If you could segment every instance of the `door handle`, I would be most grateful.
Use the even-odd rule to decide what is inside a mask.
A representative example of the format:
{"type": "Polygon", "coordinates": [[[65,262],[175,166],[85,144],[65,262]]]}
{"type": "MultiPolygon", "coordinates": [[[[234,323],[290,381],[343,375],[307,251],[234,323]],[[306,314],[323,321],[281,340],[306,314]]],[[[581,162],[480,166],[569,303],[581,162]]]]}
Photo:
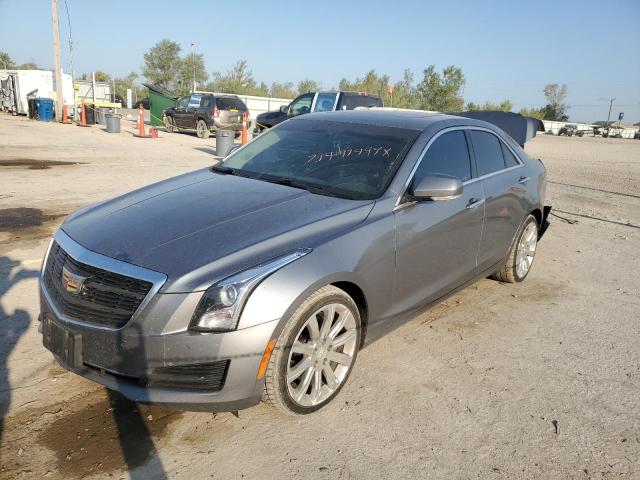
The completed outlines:
{"type": "Polygon", "coordinates": [[[521,176],[518,180],[518,183],[521,184],[525,184],[530,181],[530,177],[521,176]]]}
{"type": "Polygon", "coordinates": [[[484,204],[485,203],[485,199],[483,199],[471,198],[465,208],[468,209],[474,209],[484,204]]]}

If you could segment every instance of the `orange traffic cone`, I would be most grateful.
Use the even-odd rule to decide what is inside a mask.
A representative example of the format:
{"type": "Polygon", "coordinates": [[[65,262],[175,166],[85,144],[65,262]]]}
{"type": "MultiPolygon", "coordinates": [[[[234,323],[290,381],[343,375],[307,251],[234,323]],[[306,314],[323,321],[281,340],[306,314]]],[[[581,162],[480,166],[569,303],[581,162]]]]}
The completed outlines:
{"type": "Polygon", "coordinates": [[[242,116],[242,129],[241,140],[241,144],[244,145],[248,142],[247,119],[248,114],[246,111],[242,116]]]}
{"type": "Polygon", "coordinates": [[[63,104],[62,109],[62,123],[67,124],[71,123],[70,122],[68,118],[68,114],[67,105],[65,104],[63,104]]]}
{"type": "Polygon", "coordinates": [[[138,134],[135,136],[142,138],[150,138],[150,136],[147,136],[145,131],[144,120],[144,110],[141,104],[139,108],[138,121],[138,134]]]}
{"type": "Polygon", "coordinates": [[[81,126],[83,127],[87,127],[86,118],[86,109],[85,104],[83,99],[81,106],[81,126]]]}

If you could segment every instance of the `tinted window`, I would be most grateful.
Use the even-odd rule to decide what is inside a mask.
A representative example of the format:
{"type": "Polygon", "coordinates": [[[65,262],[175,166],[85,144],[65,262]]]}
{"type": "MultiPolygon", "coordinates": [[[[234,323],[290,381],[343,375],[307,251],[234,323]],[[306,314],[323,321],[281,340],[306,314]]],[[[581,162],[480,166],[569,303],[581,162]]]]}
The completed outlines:
{"type": "Polygon", "coordinates": [[[188,106],[188,108],[197,108],[200,106],[202,95],[200,94],[192,94],[190,98],[188,106]]]}
{"type": "Polygon", "coordinates": [[[326,92],[324,93],[319,93],[317,97],[316,102],[314,109],[315,112],[319,112],[332,111],[334,106],[337,93],[335,92],[326,92]]]}
{"type": "Polygon", "coordinates": [[[519,162],[509,148],[502,142],[500,142],[502,148],[504,159],[505,167],[507,168],[519,165],[519,162]]]}
{"type": "Polygon", "coordinates": [[[210,97],[203,97],[200,106],[202,108],[210,108],[213,106],[212,103],[212,98],[210,97]]]}
{"type": "Polygon", "coordinates": [[[341,110],[352,110],[358,107],[370,108],[373,107],[381,107],[382,103],[381,98],[367,95],[349,94],[343,94],[343,98],[341,104],[341,110]]]}
{"type": "Polygon", "coordinates": [[[470,132],[476,157],[477,168],[479,176],[485,175],[491,173],[504,169],[504,160],[500,142],[496,136],[490,133],[476,130],[471,130],[470,132]]]}
{"type": "Polygon", "coordinates": [[[292,184],[304,185],[323,189],[315,192],[355,199],[371,199],[379,197],[385,190],[419,131],[400,128],[321,121],[295,121],[286,123],[261,135],[225,160],[221,166],[234,169],[236,174],[267,180],[285,180],[292,184]]]}
{"type": "Polygon", "coordinates": [[[216,105],[219,110],[247,110],[246,106],[243,101],[236,97],[216,97],[216,105]]]}
{"type": "Polygon", "coordinates": [[[464,181],[471,179],[471,166],[469,153],[465,135],[463,131],[458,130],[446,133],[437,138],[427,151],[425,156],[419,166],[414,178],[414,182],[418,181],[428,174],[446,174],[460,179],[464,181]]]}

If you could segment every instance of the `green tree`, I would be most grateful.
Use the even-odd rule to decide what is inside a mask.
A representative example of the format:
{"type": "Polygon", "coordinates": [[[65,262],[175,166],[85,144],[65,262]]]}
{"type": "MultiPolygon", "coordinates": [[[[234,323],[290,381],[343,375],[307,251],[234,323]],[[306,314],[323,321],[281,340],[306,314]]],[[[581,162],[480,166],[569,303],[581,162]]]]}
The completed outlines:
{"type": "Polygon", "coordinates": [[[5,69],[13,69],[17,66],[15,64],[8,53],[1,51],[0,52],[0,68],[5,69]]]}
{"type": "Polygon", "coordinates": [[[102,71],[95,71],[95,81],[98,82],[104,82],[111,83],[112,77],[112,76],[102,71]]]}
{"type": "Polygon", "coordinates": [[[176,93],[180,95],[185,95],[192,91],[194,86],[194,72],[195,74],[196,87],[199,85],[203,86],[209,77],[206,71],[203,54],[199,54],[191,53],[179,62],[179,68],[176,80],[176,93]]]}
{"type": "Polygon", "coordinates": [[[529,108],[525,107],[520,110],[519,113],[524,116],[536,118],[540,120],[546,119],[545,118],[545,109],[543,108],[529,108]]]}
{"type": "Polygon", "coordinates": [[[549,120],[562,121],[566,121],[570,118],[567,114],[568,107],[565,102],[568,91],[566,84],[561,85],[557,84],[547,84],[544,88],[544,93],[548,104],[543,108],[544,112],[544,119],[549,120]]]}
{"type": "Polygon", "coordinates": [[[403,73],[403,78],[393,85],[393,90],[392,99],[390,94],[389,96],[389,103],[384,103],[385,106],[391,106],[395,108],[403,108],[414,109],[417,107],[417,103],[415,87],[413,86],[414,76],[410,69],[406,69],[403,73]]]}
{"type": "Polygon", "coordinates": [[[30,62],[26,62],[28,63],[21,64],[20,66],[16,67],[21,70],[40,70],[41,68],[36,63],[30,62]]]}
{"type": "Polygon", "coordinates": [[[513,106],[510,100],[507,99],[499,103],[486,102],[482,105],[476,104],[472,102],[467,103],[466,108],[467,111],[500,111],[509,112],[512,110],[513,106]]]}
{"type": "Polygon", "coordinates": [[[296,90],[295,92],[293,82],[281,83],[273,82],[269,90],[269,96],[277,98],[293,98],[297,95],[296,90]]]}
{"type": "Polygon", "coordinates": [[[299,81],[297,85],[297,93],[300,94],[321,90],[321,84],[315,80],[309,79],[304,79],[299,81]]]}
{"type": "Polygon", "coordinates": [[[115,91],[114,89],[115,94],[120,96],[126,100],[126,95],[127,89],[131,89],[132,91],[136,91],[136,95],[138,93],[137,88],[134,82],[138,79],[138,74],[134,72],[130,72],[126,77],[118,78],[114,78],[115,91]]]}
{"type": "Polygon", "coordinates": [[[240,60],[233,65],[232,69],[223,74],[216,72],[213,75],[213,80],[207,86],[207,90],[225,93],[244,94],[248,95],[267,96],[269,92],[268,86],[263,81],[258,85],[253,77],[246,60],[240,60]]]}
{"type": "Polygon", "coordinates": [[[460,68],[451,65],[444,68],[442,74],[436,72],[434,64],[423,71],[423,79],[417,86],[417,95],[418,109],[446,112],[454,112],[462,110],[464,105],[464,100],[462,96],[462,90],[465,84],[465,78],[460,68]]]}
{"type": "Polygon", "coordinates": [[[381,97],[382,100],[385,105],[389,105],[390,96],[388,92],[388,86],[390,82],[390,78],[387,74],[378,75],[375,70],[370,70],[363,77],[357,78],[353,83],[344,78],[339,82],[339,89],[346,91],[360,91],[375,94],[381,97]]]}
{"type": "Polygon", "coordinates": [[[143,74],[150,82],[160,86],[168,90],[173,90],[176,86],[176,80],[182,65],[180,57],[181,48],[179,44],[167,39],[162,39],[151,48],[148,52],[144,53],[144,59],[143,74]]]}

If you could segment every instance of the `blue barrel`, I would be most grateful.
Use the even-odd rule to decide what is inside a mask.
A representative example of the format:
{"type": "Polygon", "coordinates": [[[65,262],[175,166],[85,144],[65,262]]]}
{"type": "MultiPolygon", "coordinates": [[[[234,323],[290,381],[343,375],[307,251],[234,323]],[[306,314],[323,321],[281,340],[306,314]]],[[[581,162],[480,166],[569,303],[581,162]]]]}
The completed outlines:
{"type": "Polygon", "coordinates": [[[53,99],[45,98],[37,98],[36,103],[38,112],[39,120],[44,121],[49,121],[53,120],[54,103],[53,99]]]}

